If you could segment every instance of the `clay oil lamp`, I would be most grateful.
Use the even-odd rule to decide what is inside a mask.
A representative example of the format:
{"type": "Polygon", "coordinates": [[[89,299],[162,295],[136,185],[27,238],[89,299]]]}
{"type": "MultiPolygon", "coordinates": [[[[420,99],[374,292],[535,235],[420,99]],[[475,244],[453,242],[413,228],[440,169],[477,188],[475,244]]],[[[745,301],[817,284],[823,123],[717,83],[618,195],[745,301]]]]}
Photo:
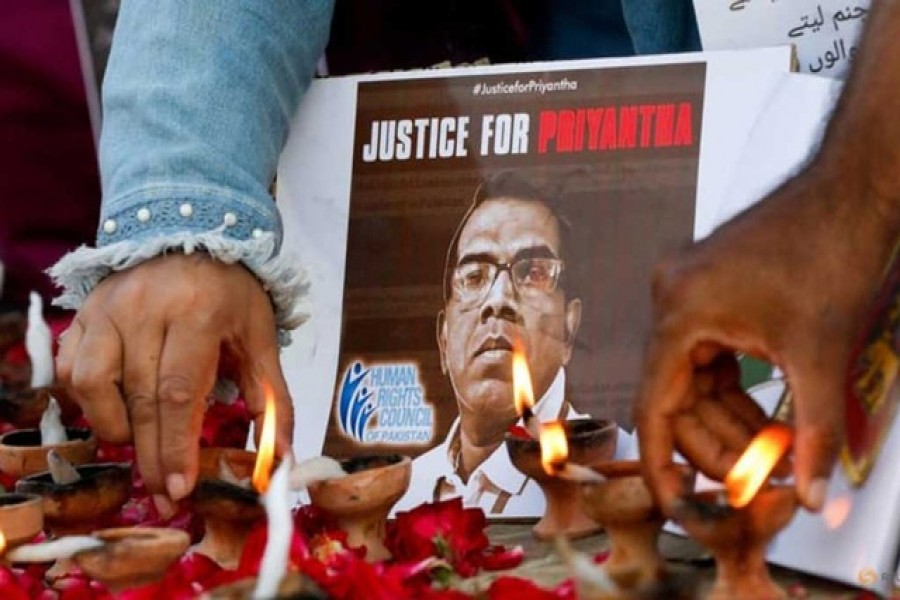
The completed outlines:
{"type": "Polygon", "coordinates": [[[574,538],[588,535],[599,531],[600,526],[585,513],[579,491],[580,481],[602,481],[603,477],[584,465],[613,458],[617,437],[617,424],[607,420],[581,419],[540,423],[533,414],[534,396],[524,351],[516,347],[513,356],[513,373],[514,395],[517,410],[522,416],[524,427],[505,435],[505,442],[512,464],[522,473],[535,481],[544,493],[546,503],[544,515],[533,527],[533,534],[539,539],[546,540],[558,535],[574,538]]]}
{"type": "MultiPolygon", "coordinates": [[[[290,571],[283,576],[274,594],[268,597],[275,599],[304,600],[329,600],[329,596],[314,582],[303,574],[295,571],[290,571]]],[[[258,584],[257,578],[247,578],[239,581],[212,589],[200,596],[201,600],[244,600],[254,597],[253,593],[258,584]]]]}
{"type": "Polygon", "coordinates": [[[81,551],[74,554],[71,559],[90,578],[101,582],[113,593],[117,593],[125,589],[154,582],[162,577],[170,565],[186,551],[190,544],[190,536],[182,530],[171,528],[139,527],[123,527],[95,531],[92,536],[103,542],[102,546],[81,551]]]}
{"type": "Polygon", "coordinates": [[[690,536],[710,549],[714,556],[717,569],[715,582],[707,598],[715,600],[786,599],[786,594],[770,577],[765,560],[765,550],[772,538],[791,521],[798,504],[795,488],[791,485],[779,485],[768,481],[770,473],[792,443],[792,433],[789,427],[780,423],[772,423],[759,432],[725,478],[725,490],[712,490],[696,493],[683,499],[683,506],[676,511],[675,518],[690,536]]]}
{"type": "MultiPolygon", "coordinates": [[[[590,518],[604,527],[610,542],[610,554],[602,566],[619,586],[629,588],[649,588],[661,582],[666,571],[665,562],[660,555],[657,546],[658,536],[666,519],[654,499],[641,474],[640,461],[611,460],[592,464],[592,469],[604,476],[606,481],[586,483],[582,485],[580,490],[585,511],[590,518]]],[[[686,479],[693,479],[693,471],[684,465],[683,474],[686,479]]]]}
{"type": "Polygon", "coordinates": [[[27,476],[19,480],[16,485],[17,492],[37,495],[41,497],[45,521],[52,535],[57,536],[90,532],[118,511],[130,497],[132,486],[132,467],[130,463],[94,463],[82,465],[72,465],[53,449],[48,454],[50,470],[27,476]]]}
{"type": "Polygon", "coordinates": [[[41,497],[29,494],[7,493],[0,495],[0,553],[15,546],[30,540],[43,530],[44,522],[41,497]]]}
{"type": "MultiPolygon", "coordinates": [[[[24,335],[26,349],[29,359],[29,364],[20,367],[4,364],[2,374],[2,387],[0,387],[0,418],[19,428],[36,427],[47,405],[50,395],[49,387],[54,381],[54,364],[52,356],[52,335],[42,313],[43,301],[37,293],[31,292],[30,301],[24,335]]],[[[4,329],[4,343],[12,345],[21,341],[21,322],[6,322],[4,329]],[[20,334],[16,340],[11,338],[16,334],[20,334]]]]}
{"type": "Polygon", "coordinates": [[[275,404],[273,391],[266,385],[265,394],[265,413],[258,452],[229,448],[200,448],[198,482],[191,496],[193,511],[204,519],[205,533],[200,542],[194,547],[194,551],[204,554],[226,569],[236,568],[248,534],[254,526],[265,518],[265,511],[260,502],[260,494],[266,490],[269,484],[271,470],[275,460],[275,404]]]}
{"type": "Polygon", "coordinates": [[[18,429],[0,436],[0,470],[15,479],[49,470],[47,456],[49,451],[53,450],[68,461],[76,465],[89,463],[95,459],[97,448],[97,440],[90,430],[86,428],[64,427],[61,418],[61,410],[56,400],[50,396],[40,420],[39,428],[18,429]]]}
{"type": "Polygon", "coordinates": [[[291,543],[293,534],[292,499],[291,489],[295,478],[293,460],[287,455],[281,462],[272,476],[269,486],[261,498],[267,522],[267,537],[257,576],[247,578],[211,590],[202,598],[221,599],[274,598],[322,599],[328,598],[312,581],[302,574],[288,571],[291,543]]]}
{"type": "Polygon", "coordinates": [[[56,565],[75,565],[91,578],[102,583],[114,594],[129,588],[147,584],[159,580],[174,561],[186,551],[190,543],[189,535],[179,529],[147,527],[125,527],[99,530],[90,535],[80,535],[66,536],[42,543],[22,545],[8,552],[5,557],[8,562],[19,564],[57,561],[56,565]]]}
{"type": "Polygon", "coordinates": [[[384,544],[386,521],[392,507],[405,493],[409,486],[411,475],[411,460],[409,456],[391,455],[371,455],[339,460],[340,467],[347,474],[311,482],[307,488],[311,503],[334,516],[342,529],[347,533],[349,547],[366,547],[366,560],[372,562],[387,559],[391,556],[384,544]]]}

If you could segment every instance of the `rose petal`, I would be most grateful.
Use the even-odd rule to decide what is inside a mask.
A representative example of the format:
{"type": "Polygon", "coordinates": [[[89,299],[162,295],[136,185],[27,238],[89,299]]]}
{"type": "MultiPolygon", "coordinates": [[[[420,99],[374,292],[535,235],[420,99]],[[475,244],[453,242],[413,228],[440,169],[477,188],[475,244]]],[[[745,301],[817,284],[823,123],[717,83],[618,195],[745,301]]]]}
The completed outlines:
{"type": "Polygon", "coordinates": [[[509,569],[513,568],[521,564],[524,558],[524,549],[520,546],[516,546],[510,549],[500,546],[491,546],[484,552],[481,563],[482,568],[489,571],[493,571],[509,569]]]}

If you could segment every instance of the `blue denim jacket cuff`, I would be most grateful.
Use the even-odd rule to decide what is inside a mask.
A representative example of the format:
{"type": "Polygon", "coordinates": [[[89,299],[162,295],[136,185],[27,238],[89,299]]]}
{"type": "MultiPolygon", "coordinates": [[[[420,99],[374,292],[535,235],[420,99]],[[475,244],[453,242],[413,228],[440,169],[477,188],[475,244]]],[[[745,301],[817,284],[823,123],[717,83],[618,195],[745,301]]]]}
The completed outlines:
{"type": "Polygon", "coordinates": [[[100,248],[124,240],[139,241],[160,235],[188,232],[202,233],[218,228],[228,237],[237,240],[257,239],[265,233],[273,233],[276,243],[275,252],[280,247],[282,228],[280,216],[274,201],[239,196],[229,189],[213,186],[191,185],[169,185],[147,187],[123,197],[112,199],[103,204],[96,243],[100,248]]]}
{"type": "Polygon", "coordinates": [[[83,246],[65,256],[47,271],[63,291],[53,304],[76,310],[100,281],[113,272],[125,270],[168,251],[192,252],[203,251],[218,260],[228,263],[241,262],[259,279],[272,299],[281,343],[289,343],[288,331],[299,326],[308,316],[299,306],[307,291],[306,275],[296,260],[279,250],[282,230],[279,213],[272,201],[270,212],[257,201],[245,201],[232,197],[223,200],[222,195],[211,189],[180,189],[178,194],[172,194],[173,189],[153,189],[105,204],[96,248],[83,246]]]}

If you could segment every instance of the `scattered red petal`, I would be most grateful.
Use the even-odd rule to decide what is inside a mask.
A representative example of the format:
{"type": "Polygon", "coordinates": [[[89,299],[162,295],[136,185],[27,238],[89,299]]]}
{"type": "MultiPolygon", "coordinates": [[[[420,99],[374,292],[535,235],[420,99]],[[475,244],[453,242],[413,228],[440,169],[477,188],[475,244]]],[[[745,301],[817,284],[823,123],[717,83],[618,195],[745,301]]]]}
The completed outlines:
{"type": "Polygon", "coordinates": [[[516,600],[558,600],[559,597],[553,592],[539,587],[529,580],[521,578],[508,576],[501,576],[493,582],[487,591],[487,600],[510,600],[514,598],[516,600]]]}
{"type": "Polygon", "coordinates": [[[523,427],[519,425],[515,424],[510,426],[507,431],[512,437],[522,439],[533,439],[530,433],[523,427]]]}
{"type": "Polygon", "coordinates": [[[490,547],[484,552],[481,565],[485,570],[492,571],[511,569],[521,564],[524,559],[524,549],[520,546],[516,546],[508,550],[503,546],[496,545],[490,547]]]}

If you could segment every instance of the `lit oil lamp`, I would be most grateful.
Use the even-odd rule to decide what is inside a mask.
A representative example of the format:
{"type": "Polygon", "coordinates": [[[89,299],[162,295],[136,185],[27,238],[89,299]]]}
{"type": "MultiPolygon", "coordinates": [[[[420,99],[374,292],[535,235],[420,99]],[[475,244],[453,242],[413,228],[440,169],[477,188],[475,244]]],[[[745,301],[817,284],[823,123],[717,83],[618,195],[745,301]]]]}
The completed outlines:
{"type": "Polygon", "coordinates": [[[41,497],[29,494],[8,493],[0,495],[0,554],[10,548],[30,540],[43,530],[44,523],[41,497]]]}
{"type": "Polygon", "coordinates": [[[747,600],[763,598],[786,598],[786,594],[770,577],[765,560],[765,549],[773,537],[791,521],[798,505],[795,488],[791,485],[776,485],[768,481],[771,472],[790,446],[792,439],[792,432],[785,424],[773,423],[764,428],[754,439],[726,477],[724,490],[711,490],[694,494],[685,499],[684,507],[677,511],[676,518],[689,535],[710,549],[716,560],[717,576],[708,598],[716,600],[747,600]]]}
{"type": "Polygon", "coordinates": [[[221,599],[272,598],[293,598],[315,600],[323,600],[328,597],[305,575],[289,570],[290,549],[293,533],[293,522],[290,492],[293,486],[295,470],[292,459],[289,454],[283,459],[271,478],[268,488],[261,498],[265,510],[267,522],[267,540],[256,577],[249,577],[230,584],[212,589],[202,598],[221,599]]]}
{"type": "MultiPolygon", "coordinates": [[[[643,478],[639,461],[611,460],[591,465],[594,470],[605,477],[605,482],[585,482],[580,489],[586,514],[604,527],[610,542],[610,554],[602,566],[620,587],[649,589],[661,582],[666,571],[665,562],[658,552],[657,540],[665,519],[643,478]]],[[[685,478],[693,478],[692,471],[685,466],[684,473],[685,478]]]]}
{"type": "Polygon", "coordinates": [[[38,428],[18,429],[10,432],[0,437],[0,470],[16,479],[29,475],[49,470],[47,456],[49,451],[53,450],[73,464],[86,464],[95,459],[97,448],[97,440],[88,428],[68,428],[63,426],[61,418],[61,410],[56,400],[48,395],[48,400],[38,428]]]}
{"type": "Polygon", "coordinates": [[[589,535],[600,530],[600,525],[588,516],[584,508],[579,486],[585,481],[601,481],[603,477],[583,465],[611,458],[616,450],[617,425],[610,421],[590,419],[574,419],[562,422],[557,421],[540,424],[540,439],[524,438],[507,433],[505,441],[512,464],[522,473],[536,482],[544,494],[546,502],[544,514],[531,530],[537,538],[545,540],[560,535],[573,538],[589,535]]]}
{"type": "Polygon", "coordinates": [[[386,521],[391,509],[407,490],[411,475],[411,459],[407,456],[394,455],[357,457],[338,461],[345,475],[311,482],[308,488],[311,503],[334,516],[340,526],[347,534],[348,545],[352,547],[365,547],[367,561],[377,561],[390,558],[390,553],[384,544],[386,521]]]}
{"type": "Polygon", "coordinates": [[[602,481],[602,477],[585,465],[612,458],[615,452],[617,437],[617,424],[607,420],[579,419],[542,423],[533,415],[534,397],[530,374],[523,349],[517,346],[513,354],[513,377],[514,399],[518,413],[522,416],[526,436],[507,433],[505,443],[512,463],[522,473],[535,481],[544,493],[546,504],[544,516],[534,525],[533,534],[540,539],[548,539],[558,535],[578,537],[600,531],[600,526],[586,514],[578,488],[582,481],[602,481]]]}
{"type": "Polygon", "coordinates": [[[232,448],[200,448],[198,482],[191,496],[193,510],[204,519],[205,534],[194,550],[211,558],[224,568],[231,569],[236,568],[246,539],[251,529],[265,518],[265,511],[260,502],[260,494],[268,488],[272,467],[275,461],[275,406],[274,393],[269,386],[265,386],[265,412],[258,453],[232,448]]]}

